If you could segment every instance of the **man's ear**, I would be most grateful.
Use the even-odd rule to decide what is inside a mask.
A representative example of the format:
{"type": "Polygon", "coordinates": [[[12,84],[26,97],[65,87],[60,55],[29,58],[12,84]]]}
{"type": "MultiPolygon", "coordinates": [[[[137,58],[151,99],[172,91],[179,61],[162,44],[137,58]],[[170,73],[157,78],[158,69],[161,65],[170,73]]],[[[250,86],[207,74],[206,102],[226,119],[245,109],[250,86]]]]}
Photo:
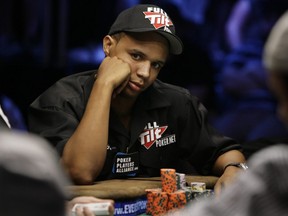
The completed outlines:
{"type": "Polygon", "coordinates": [[[110,52],[110,50],[114,42],[114,40],[110,35],[106,35],[103,39],[103,50],[105,54],[105,56],[109,56],[110,52]]]}

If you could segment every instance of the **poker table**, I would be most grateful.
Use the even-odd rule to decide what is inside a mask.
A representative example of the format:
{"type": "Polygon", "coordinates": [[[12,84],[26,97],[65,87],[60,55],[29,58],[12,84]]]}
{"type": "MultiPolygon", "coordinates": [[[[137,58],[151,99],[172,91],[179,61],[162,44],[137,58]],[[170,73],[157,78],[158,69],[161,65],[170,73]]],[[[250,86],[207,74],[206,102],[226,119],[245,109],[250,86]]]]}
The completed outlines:
{"type": "MultiPolygon", "coordinates": [[[[147,195],[146,194],[145,189],[157,188],[161,188],[161,181],[160,177],[151,177],[149,178],[138,178],[118,179],[114,179],[96,182],[92,185],[78,185],[68,186],[68,189],[72,196],[72,197],[79,196],[94,196],[98,198],[111,199],[117,200],[120,199],[132,199],[147,195]]],[[[202,182],[206,183],[206,187],[212,189],[217,181],[218,177],[212,176],[186,176],[186,181],[188,185],[192,182],[202,182]]]]}
{"type": "MultiPolygon", "coordinates": [[[[147,178],[138,178],[118,179],[114,179],[102,181],[98,181],[91,185],[76,185],[68,186],[68,190],[72,197],[81,196],[93,196],[98,198],[107,199],[111,199],[115,200],[115,208],[119,213],[115,213],[115,215],[138,215],[145,212],[146,202],[146,189],[161,188],[161,181],[160,177],[151,177],[147,178]]],[[[207,189],[213,189],[218,177],[212,176],[189,176],[185,176],[188,186],[192,182],[204,182],[207,189]]]]}

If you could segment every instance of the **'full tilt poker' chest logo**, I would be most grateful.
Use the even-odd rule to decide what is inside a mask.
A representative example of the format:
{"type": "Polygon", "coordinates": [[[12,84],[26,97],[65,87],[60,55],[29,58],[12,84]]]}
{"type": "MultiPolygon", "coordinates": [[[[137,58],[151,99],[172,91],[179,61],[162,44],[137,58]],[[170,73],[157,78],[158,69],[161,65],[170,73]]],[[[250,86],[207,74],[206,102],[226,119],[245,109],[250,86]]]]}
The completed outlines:
{"type": "Polygon", "coordinates": [[[164,31],[167,31],[171,33],[170,29],[167,27],[172,26],[174,25],[166,13],[163,9],[155,7],[148,7],[146,12],[142,12],[145,14],[145,18],[147,18],[149,19],[151,24],[153,25],[155,29],[158,29],[164,27],[164,31]]]}
{"type": "Polygon", "coordinates": [[[162,135],[168,127],[169,126],[158,126],[156,122],[153,122],[153,124],[149,123],[145,126],[144,131],[140,134],[139,138],[142,146],[143,145],[146,149],[148,149],[155,143],[156,143],[156,147],[161,147],[165,145],[166,145],[177,142],[176,141],[176,139],[175,134],[171,135],[167,137],[162,138],[162,135]]]}

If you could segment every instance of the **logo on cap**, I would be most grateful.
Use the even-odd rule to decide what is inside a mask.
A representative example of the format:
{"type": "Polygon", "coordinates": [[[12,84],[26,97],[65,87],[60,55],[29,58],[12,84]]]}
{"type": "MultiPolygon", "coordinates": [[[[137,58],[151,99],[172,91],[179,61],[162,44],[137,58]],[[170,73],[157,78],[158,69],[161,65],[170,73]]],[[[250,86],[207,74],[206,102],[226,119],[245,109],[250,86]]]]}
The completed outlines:
{"type": "Polygon", "coordinates": [[[145,18],[149,19],[151,24],[153,25],[155,29],[158,29],[164,27],[164,31],[171,33],[170,29],[167,27],[172,26],[173,26],[173,24],[172,22],[165,11],[163,9],[156,7],[148,7],[146,12],[143,12],[145,16],[145,18]]]}

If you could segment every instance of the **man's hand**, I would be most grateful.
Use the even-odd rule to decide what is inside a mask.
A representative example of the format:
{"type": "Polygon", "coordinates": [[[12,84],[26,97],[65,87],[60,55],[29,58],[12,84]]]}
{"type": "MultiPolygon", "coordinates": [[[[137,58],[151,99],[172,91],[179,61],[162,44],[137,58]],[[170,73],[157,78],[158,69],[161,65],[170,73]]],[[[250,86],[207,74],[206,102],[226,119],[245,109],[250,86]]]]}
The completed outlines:
{"type": "Polygon", "coordinates": [[[130,79],[131,70],[129,64],[125,62],[117,57],[116,56],[112,57],[107,56],[102,62],[98,70],[97,77],[97,82],[101,82],[100,81],[106,85],[111,85],[111,86],[113,90],[113,97],[116,97],[125,87],[129,81],[130,79]]]}
{"type": "Polygon", "coordinates": [[[244,170],[240,168],[235,166],[227,166],[227,164],[245,162],[245,158],[241,151],[236,150],[232,150],[226,152],[218,157],[214,165],[214,174],[218,176],[220,176],[214,187],[214,191],[216,196],[220,196],[219,195],[223,189],[233,182],[237,176],[241,172],[244,170]]]}
{"type": "Polygon", "coordinates": [[[219,196],[222,190],[224,189],[234,182],[236,177],[244,171],[240,168],[234,166],[230,166],[226,168],[224,172],[219,178],[216,183],[214,187],[214,191],[216,196],[219,196]]]}

